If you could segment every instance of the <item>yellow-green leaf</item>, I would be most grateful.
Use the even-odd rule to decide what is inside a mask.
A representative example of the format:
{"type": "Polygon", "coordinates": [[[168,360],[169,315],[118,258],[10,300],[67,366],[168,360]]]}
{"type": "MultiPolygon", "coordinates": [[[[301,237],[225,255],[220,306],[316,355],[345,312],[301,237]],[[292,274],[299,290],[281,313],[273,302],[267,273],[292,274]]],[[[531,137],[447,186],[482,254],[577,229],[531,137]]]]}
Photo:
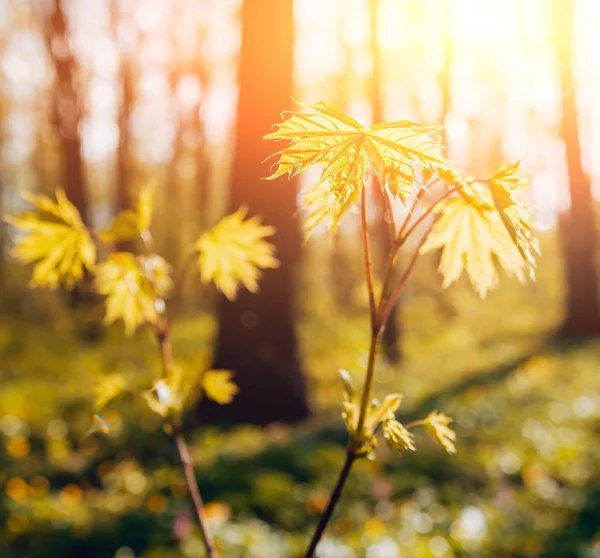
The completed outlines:
{"type": "MultiPolygon", "coordinates": [[[[524,280],[524,261],[518,249],[513,242],[496,210],[488,210],[471,202],[468,197],[460,196],[447,202],[443,207],[439,218],[421,249],[421,254],[442,248],[442,254],[439,269],[443,276],[445,288],[457,280],[465,269],[476,292],[484,299],[489,290],[495,287],[499,280],[494,260],[495,258],[508,274],[524,280]]],[[[473,189],[477,188],[481,189],[480,185],[472,185],[473,189]]]]}
{"type": "Polygon", "coordinates": [[[70,288],[84,276],[84,272],[94,266],[96,258],[96,249],[88,231],[81,219],[79,212],[69,201],[62,190],[56,192],[56,202],[43,195],[23,194],[24,198],[36,207],[36,211],[27,212],[16,217],[7,217],[6,220],[14,226],[20,234],[16,239],[16,245],[10,254],[24,263],[36,262],[32,273],[31,286],[47,286],[54,289],[61,283],[70,288]]]}
{"type": "Polygon", "coordinates": [[[128,335],[132,334],[140,324],[146,321],[156,323],[164,308],[162,297],[166,295],[171,285],[171,281],[168,275],[169,267],[163,259],[156,255],[145,258],[138,258],[127,252],[111,253],[106,261],[96,266],[95,271],[95,283],[98,293],[107,296],[106,307],[105,323],[110,324],[119,319],[123,319],[125,326],[125,330],[128,335]]]}
{"type": "Polygon", "coordinates": [[[522,199],[522,191],[527,185],[518,175],[519,162],[512,164],[506,163],[488,179],[490,190],[494,204],[508,232],[521,254],[526,264],[530,277],[535,280],[535,257],[539,252],[539,244],[533,233],[532,226],[532,215],[522,199]]]}
{"type": "Polygon", "coordinates": [[[144,233],[150,226],[152,218],[154,196],[156,183],[152,181],[145,184],[141,189],[135,208],[130,210],[126,210],[118,214],[113,221],[109,228],[102,232],[101,236],[104,241],[108,243],[113,243],[131,240],[144,233]]]}
{"type": "Polygon", "coordinates": [[[227,370],[206,370],[202,376],[202,387],[207,397],[212,400],[221,405],[230,404],[234,397],[239,391],[238,386],[232,381],[233,373],[227,370]]]}
{"type": "Polygon", "coordinates": [[[429,434],[447,453],[452,454],[456,453],[456,449],[455,445],[456,439],[456,433],[448,426],[452,421],[452,419],[443,414],[436,411],[434,411],[428,415],[424,422],[427,430],[429,434]]]}
{"type": "Polygon", "coordinates": [[[127,383],[124,377],[118,373],[113,373],[104,377],[97,385],[95,389],[96,395],[96,399],[94,405],[95,411],[100,411],[109,403],[121,395],[127,388],[127,383]]]}
{"type": "Polygon", "coordinates": [[[265,238],[275,233],[272,227],[261,225],[257,216],[246,220],[247,208],[242,208],[236,212],[223,218],[215,227],[201,236],[195,245],[198,255],[198,263],[202,282],[206,284],[212,281],[221,292],[230,300],[235,299],[238,288],[242,285],[253,293],[258,289],[258,281],[262,269],[276,268],[279,264],[274,255],[275,249],[273,245],[265,241],[265,238]]]}
{"type": "Polygon", "coordinates": [[[368,169],[373,168],[378,175],[381,186],[403,200],[411,194],[419,182],[415,171],[417,167],[449,167],[448,163],[442,158],[440,146],[429,135],[436,128],[423,126],[409,121],[399,121],[380,124],[367,128],[329,103],[320,102],[315,104],[298,104],[310,112],[284,112],[284,121],[276,125],[276,129],[263,138],[289,142],[285,148],[274,155],[279,157],[276,169],[268,178],[273,179],[286,174],[291,177],[301,173],[315,163],[324,167],[320,179],[305,195],[303,206],[310,208],[309,215],[305,225],[308,235],[323,221],[330,220],[330,227],[335,227],[340,218],[358,199],[365,182],[368,169]]]}
{"type": "Polygon", "coordinates": [[[408,450],[413,451],[417,450],[414,444],[414,437],[401,423],[396,420],[389,420],[385,422],[384,421],[382,429],[386,441],[391,448],[399,451],[408,450]]]}
{"type": "Polygon", "coordinates": [[[376,400],[373,401],[365,422],[365,428],[367,435],[371,435],[377,429],[380,424],[395,418],[395,414],[403,398],[402,394],[394,393],[386,396],[381,404],[376,400]]]}

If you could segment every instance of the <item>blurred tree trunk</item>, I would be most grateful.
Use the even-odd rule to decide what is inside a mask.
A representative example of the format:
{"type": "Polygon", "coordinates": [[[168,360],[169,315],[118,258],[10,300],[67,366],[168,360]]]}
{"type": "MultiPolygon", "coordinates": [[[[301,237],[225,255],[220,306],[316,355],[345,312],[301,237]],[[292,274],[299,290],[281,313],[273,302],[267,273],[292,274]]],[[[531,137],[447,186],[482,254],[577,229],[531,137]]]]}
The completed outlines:
{"type": "Polygon", "coordinates": [[[561,134],[565,141],[571,203],[570,211],[560,218],[560,232],[563,250],[567,290],[566,315],[560,331],[561,336],[571,338],[579,338],[600,333],[600,326],[598,292],[598,279],[596,263],[598,240],[595,224],[594,206],[590,180],[582,168],[574,76],[574,0],[554,0],[554,18],[555,40],[559,64],[562,107],[561,134]]]}
{"type": "Polygon", "coordinates": [[[119,49],[119,59],[120,100],[118,115],[119,140],[117,149],[116,172],[115,213],[133,208],[130,174],[130,150],[131,138],[130,129],[131,115],[135,97],[134,80],[132,68],[132,62],[128,53],[124,53],[119,47],[119,4],[117,0],[113,0],[111,7],[112,23],[115,43],[119,49]]]}
{"type": "MultiPolygon", "coordinates": [[[[361,241],[359,228],[350,232],[343,233],[344,216],[339,226],[332,234],[329,258],[329,270],[330,288],[333,292],[333,298],[337,311],[348,313],[355,309],[354,302],[354,295],[355,289],[359,283],[358,276],[354,271],[352,252],[346,249],[347,240],[344,236],[356,234],[358,245],[361,241]]],[[[344,37],[344,29],[346,8],[345,4],[340,4],[340,9],[337,15],[337,28],[338,40],[343,47],[344,57],[343,67],[336,80],[336,104],[343,110],[349,113],[352,99],[353,83],[354,75],[352,65],[353,52],[344,37]]],[[[360,280],[364,277],[361,273],[360,280]]]]}
{"type": "MultiPolygon", "coordinates": [[[[378,44],[377,35],[379,24],[379,0],[369,0],[370,26],[370,48],[372,63],[372,71],[370,83],[370,96],[372,108],[372,116],[373,124],[382,122],[384,118],[382,84],[382,71],[381,52],[378,44]]],[[[389,224],[391,217],[388,213],[384,196],[387,195],[380,187],[377,177],[372,174],[373,186],[372,190],[377,210],[373,228],[380,255],[375,262],[379,273],[382,278],[387,258],[393,247],[393,240],[389,231],[389,224]]],[[[383,334],[382,342],[385,354],[390,362],[398,362],[401,356],[398,302],[391,313],[383,334]]]]}
{"type": "Polygon", "coordinates": [[[178,168],[178,164],[181,160],[183,149],[183,128],[181,108],[176,97],[176,90],[180,74],[180,68],[176,65],[172,70],[170,76],[171,103],[174,133],[171,158],[167,167],[166,198],[166,247],[169,259],[176,268],[181,260],[182,244],[182,216],[187,217],[185,206],[183,200],[180,174],[178,168]]]}
{"type": "Polygon", "coordinates": [[[261,179],[270,173],[267,165],[261,162],[277,148],[261,139],[280,118],[280,113],[291,106],[293,62],[293,0],[244,0],[241,11],[242,35],[239,76],[239,93],[236,141],[228,210],[233,211],[244,205],[248,207],[251,215],[260,214],[264,223],[275,227],[276,233],[272,238],[282,265],[277,269],[266,271],[259,282],[260,291],[256,295],[242,289],[236,301],[230,302],[221,297],[219,303],[219,329],[214,367],[233,370],[240,390],[232,404],[220,407],[204,401],[199,414],[206,420],[226,420],[264,424],[275,421],[295,421],[305,418],[309,413],[306,384],[301,365],[295,328],[294,295],[296,269],[300,254],[300,234],[295,214],[297,190],[294,183],[283,179],[267,181],[261,179]]]}
{"type": "Polygon", "coordinates": [[[44,27],[45,35],[48,51],[56,73],[56,79],[54,95],[54,121],[62,144],[63,160],[62,168],[63,176],[63,187],[68,197],[80,212],[85,222],[89,222],[89,203],[82,160],[80,131],[82,106],[77,92],[76,75],[76,62],[70,47],[67,25],[64,9],[64,0],[54,0],[51,12],[44,27]]]}
{"type": "Polygon", "coordinates": [[[200,84],[202,93],[198,105],[195,107],[191,123],[194,135],[196,139],[195,148],[195,179],[199,219],[201,228],[209,227],[211,223],[211,209],[212,199],[211,194],[209,164],[206,149],[206,144],[205,129],[202,111],[202,105],[203,101],[206,97],[208,88],[208,74],[207,69],[202,59],[199,56],[194,63],[193,72],[200,84]]]}

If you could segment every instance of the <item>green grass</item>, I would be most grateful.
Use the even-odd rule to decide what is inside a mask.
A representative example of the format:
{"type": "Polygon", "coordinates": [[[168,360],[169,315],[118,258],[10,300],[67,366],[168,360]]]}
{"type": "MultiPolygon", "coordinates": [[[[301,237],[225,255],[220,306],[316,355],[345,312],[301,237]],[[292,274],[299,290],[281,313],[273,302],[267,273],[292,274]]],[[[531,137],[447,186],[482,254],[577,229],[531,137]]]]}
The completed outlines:
{"type": "MultiPolygon", "coordinates": [[[[541,557],[600,557],[600,499],[598,429],[600,422],[600,340],[572,346],[555,342],[550,335],[560,321],[561,292],[557,259],[551,254],[543,262],[538,285],[523,287],[508,281],[486,301],[480,301],[463,282],[442,294],[434,286],[432,259],[425,261],[403,300],[403,361],[395,367],[381,362],[377,374],[376,393],[403,392],[402,417],[420,416],[435,408],[456,418],[459,454],[449,458],[423,435],[417,435],[418,452],[399,456],[382,447],[375,462],[358,463],[321,550],[324,557],[414,558],[541,557]]],[[[202,556],[201,545],[190,512],[174,449],[154,416],[133,396],[119,401],[104,415],[113,427],[109,436],[81,439],[89,425],[96,381],[108,372],[120,371],[141,387],[158,373],[154,342],[144,333],[126,341],[117,325],[99,343],[82,343],[77,320],[52,297],[37,297],[23,318],[7,311],[0,323],[1,390],[0,395],[0,554],[3,558],[150,557],[202,556]]],[[[324,275],[313,273],[304,282],[305,301],[301,310],[300,335],[316,413],[311,421],[297,427],[198,429],[190,436],[201,489],[209,505],[212,525],[227,557],[283,557],[300,555],[343,460],[345,434],[339,417],[341,394],[337,370],[344,366],[359,380],[369,346],[365,307],[359,293],[352,310],[336,308],[324,275]]],[[[209,314],[193,314],[181,320],[174,331],[175,353],[198,368],[209,362],[215,323],[209,314]]]]}

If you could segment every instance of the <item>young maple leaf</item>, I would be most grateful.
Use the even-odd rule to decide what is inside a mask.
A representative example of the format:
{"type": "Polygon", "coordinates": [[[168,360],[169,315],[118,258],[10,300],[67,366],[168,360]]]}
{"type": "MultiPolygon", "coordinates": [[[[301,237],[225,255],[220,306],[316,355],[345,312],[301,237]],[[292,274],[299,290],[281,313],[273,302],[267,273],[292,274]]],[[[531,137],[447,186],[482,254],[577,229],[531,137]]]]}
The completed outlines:
{"type": "Polygon", "coordinates": [[[212,400],[221,405],[231,403],[234,397],[239,391],[238,386],[232,381],[233,373],[227,370],[216,370],[211,369],[204,372],[202,376],[202,388],[207,397],[212,400]]]}
{"type": "Polygon", "coordinates": [[[434,411],[429,414],[425,420],[425,426],[429,434],[447,453],[452,454],[456,453],[455,440],[456,442],[456,433],[448,426],[452,421],[452,419],[443,414],[436,411],[434,411]]]}
{"type": "Polygon", "coordinates": [[[96,248],[75,206],[71,204],[62,190],[57,190],[56,195],[56,203],[45,195],[23,194],[24,199],[34,205],[37,211],[30,211],[15,217],[6,217],[6,221],[10,223],[22,234],[16,238],[16,245],[10,254],[24,263],[37,262],[34,267],[30,286],[47,286],[55,289],[61,282],[69,288],[84,277],[84,269],[91,269],[96,261],[96,248]]]}
{"type": "Polygon", "coordinates": [[[98,293],[106,296],[106,314],[104,320],[107,325],[119,319],[124,321],[126,335],[132,335],[139,325],[146,321],[153,323],[157,322],[161,307],[157,302],[167,295],[172,285],[169,275],[170,268],[163,259],[155,255],[148,258],[136,258],[133,254],[126,252],[111,253],[107,260],[97,265],[95,269],[95,283],[98,293]],[[152,258],[151,272],[155,276],[149,275],[147,260],[152,258]],[[161,278],[158,282],[155,278],[156,274],[161,278]]]}
{"type": "Polygon", "coordinates": [[[275,247],[263,239],[274,234],[274,227],[261,225],[257,216],[246,220],[247,208],[241,208],[236,212],[223,218],[216,226],[201,236],[195,245],[198,255],[198,263],[202,282],[206,284],[213,281],[218,289],[230,300],[235,299],[240,284],[253,293],[258,289],[258,279],[262,269],[278,267],[279,263],[274,255],[275,247]]]}
{"type": "Polygon", "coordinates": [[[527,185],[517,174],[520,162],[512,164],[508,163],[503,164],[487,181],[492,196],[493,202],[509,234],[525,261],[531,279],[535,279],[535,256],[540,253],[538,242],[532,231],[532,217],[531,213],[521,198],[522,192],[527,185]]]}
{"type": "Polygon", "coordinates": [[[135,208],[131,210],[126,210],[118,214],[113,221],[109,228],[102,232],[101,236],[104,241],[108,243],[114,243],[133,239],[144,233],[150,226],[152,218],[155,189],[155,182],[148,182],[141,189],[135,208]]]}
{"type": "Polygon", "coordinates": [[[407,120],[379,124],[366,128],[334,106],[324,102],[314,104],[297,104],[311,112],[307,113],[290,111],[283,113],[284,119],[273,132],[265,135],[264,139],[289,141],[289,145],[274,155],[279,157],[277,168],[267,179],[274,179],[285,174],[291,177],[301,173],[315,163],[324,167],[320,179],[305,196],[304,205],[311,208],[305,228],[308,234],[325,219],[331,219],[331,228],[335,227],[340,218],[358,199],[364,185],[369,168],[373,168],[379,179],[380,186],[403,200],[413,194],[414,186],[419,183],[416,168],[451,168],[441,155],[441,146],[429,135],[437,128],[421,125],[407,120]]]}
{"type": "Polygon", "coordinates": [[[458,279],[465,269],[476,292],[484,299],[489,290],[497,286],[499,279],[494,260],[495,258],[509,276],[515,276],[523,282],[525,261],[509,234],[499,214],[487,200],[489,193],[480,185],[472,183],[462,191],[460,196],[447,202],[442,208],[439,216],[421,249],[421,254],[442,248],[442,253],[439,269],[444,278],[443,287],[448,286],[458,279]]]}
{"type": "Polygon", "coordinates": [[[414,442],[414,437],[401,423],[396,420],[389,420],[383,423],[382,430],[386,441],[390,447],[390,448],[395,449],[400,451],[405,450],[415,451],[416,449],[414,442]]]}

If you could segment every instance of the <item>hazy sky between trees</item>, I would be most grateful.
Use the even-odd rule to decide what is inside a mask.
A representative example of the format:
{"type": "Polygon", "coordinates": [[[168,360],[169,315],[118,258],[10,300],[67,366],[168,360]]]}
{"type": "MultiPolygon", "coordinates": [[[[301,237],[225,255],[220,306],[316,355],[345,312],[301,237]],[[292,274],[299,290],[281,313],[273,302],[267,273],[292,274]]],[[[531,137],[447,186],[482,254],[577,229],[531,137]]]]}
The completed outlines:
{"type": "MultiPolygon", "coordinates": [[[[382,0],[378,41],[382,50],[385,120],[409,118],[428,123],[438,123],[441,109],[439,78],[444,62],[442,26],[447,22],[451,49],[450,83],[452,102],[446,117],[452,159],[473,167],[472,146],[486,142],[492,151],[500,145],[499,159],[522,160],[523,173],[533,182],[532,198],[540,226],[554,226],[557,212],[569,205],[564,147],[559,135],[560,106],[557,64],[552,50],[547,0],[453,0],[447,19],[438,0],[382,0]]],[[[71,0],[68,11],[73,23],[71,38],[86,92],[81,144],[96,205],[95,220],[108,217],[108,194],[118,141],[119,53],[129,53],[135,67],[136,97],[130,125],[135,156],[149,165],[165,166],[171,157],[175,132],[174,112],[186,119],[200,105],[212,167],[225,167],[229,158],[237,96],[236,63],[240,43],[239,0],[132,0],[120,3],[116,44],[109,0],[71,0]],[[200,56],[209,76],[204,88],[192,72],[180,72],[173,99],[168,70],[200,56]]],[[[334,102],[343,95],[349,112],[366,124],[370,118],[368,79],[371,70],[367,0],[296,0],[295,97],[309,102],[324,99],[334,102]]],[[[54,76],[38,20],[45,8],[44,1],[0,0],[0,82],[6,114],[2,154],[6,171],[5,205],[11,206],[14,190],[32,187],[32,161],[40,126],[51,126],[44,120],[54,76]]],[[[600,22],[600,3],[596,0],[576,1],[576,79],[584,169],[591,175],[596,198],[600,194],[600,37],[596,31],[600,22]]],[[[183,178],[195,171],[191,153],[180,160],[176,168],[183,178]]]]}

